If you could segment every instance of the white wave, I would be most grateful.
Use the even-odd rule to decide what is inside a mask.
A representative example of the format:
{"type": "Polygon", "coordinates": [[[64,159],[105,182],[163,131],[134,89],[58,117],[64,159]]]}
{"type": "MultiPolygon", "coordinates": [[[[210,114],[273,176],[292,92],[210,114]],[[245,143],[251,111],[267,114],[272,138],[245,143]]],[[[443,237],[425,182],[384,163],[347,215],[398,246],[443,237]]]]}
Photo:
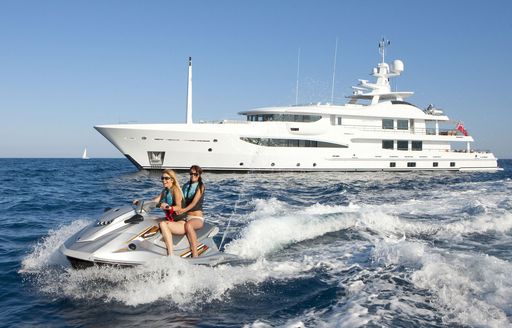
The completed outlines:
{"type": "Polygon", "coordinates": [[[68,270],[58,275],[53,272],[47,275],[38,275],[38,281],[39,287],[43,292],[60,297],[68,297],[72,299],[102,300],[106,302],[116,301],[131,306],[151,303],[159,301],[175,305],[186,310],[199,307],[204,303],[209,303],[215,300],[229,301],[229,291],[250,284],[257,285],[269,279],[276,280],[296,279],[307,274],[311,268],[299,262],[289,261],[276,263],[262,260],[246,266],[235,266],[225,265],[214,267],[192,265],[185,260],[171,257],[155,261],[145,266],[124,269],[108,267],[93,267],[83,270],[68,270]]]}
{"type": "Polygon", "coordinates": [[[279,250],[287,245],[321,236],[329,232],[336,231],[346,228],[349,223],[345,220],[341,220],[337,216],[325,218],[313,217],[303,213],[298,213],[294,216],[289,215],[281,217],[270,217],[253,221],[241,232],[241,238],[234,240],[226,246],[226,252],[234,254],[247,259],[253,259],[261,257],[279,250]]]}
{"type": "MultiPolygon", "coordinates": [[[[512,263],[486,255],[457,252],[448,253],[443,250],[429,248],[427,244],[408,241],[404,238],[399,240],[381,240],[376,244],[372,254],[375,262],[382,262],[383,266],[394,265],[406,265],[409,269],[416,268],[410,279],[414,284],[420,288],[429,290],[433,295],[434,301],[444,312],[443,320],[447,323],[454,323],[473,326],[503,327],[511,324],[507,316],[512,310],[512,306],[510,302],[512,298],[512,282],[509,278],[512,267],[512,263]]],[[[366,287],[356,284],[354,289],[357,294],[366,287]]],[[[408,313],[412,313],[409,308],[408,313]]]]}
{"type": "Polygon", "coordinates": [[[449,221],[443,220],[436,221],[432,220],[427,221],[401,218],[397,214],[386,213],[381,210],[364,206],[358,213],[358,217],[354,216],[356,227],[363,228],[367,228],[380,235],[379,238],[394,237],[423,237],[428,236],[439,239],[459,239],[466,235],[476,233],[490,233],[488,232],[509,233],[512,229],[512,213],[507,213],[503,215],[493,216],[485,213],[471,218],[460,218],[449,221]]]}
{"type": "Polygon", "coordinates": [[[348,206],[336,206],[317,204],[301,209],[286,206],[274,199],[269,200],[254,200],[256,208],[246,219],[250,222],[240,233],[240,237],[234,240],[226,246],[227,252],[235,254],[244,258],[253,259],[281,250],[288,245],[310,239],[314,239],[327,233],[349,228],[355,228],[364,236],[374,243],[386,238],[428,238],[456,240],[463,238],[466,234],[491,232],[508,233],[512,228],[512,214],[508,213],[498,216],[492,216],[485,212],[470,218],[460,218],[449,221],[445,220],[433,221],[406,219],[393,211],[385,212],[386,208],[381,208],[373,206],[352,204],[348,206]]]}
{"type": "Polygon", "coordinates": [[[428,289],[436,295],[436,302],[448,313],[445,317],[446,323],[454,323],[472,326],[504,327],[512,324],[507,315],[512,312],[512,282],[509,277],[512,270],[512,263],[490,256],[473,254],[452,253],[450,254],[432,254],[423,258],[423,267],[412,275],[412,279],[417,286],[428,289]]]}
{"type": "Polygon", "coordinates": [[[61,258],[57,252],[59,247],[71,236],[89,224],[90,224],[90,221],[83,219],[78,219],[68,225],[59,227],[57,229],[49,231],[47,236],[43,237],[37,244],[33,246],[32,251],[22,260],[20,272],[29,272],[36,271],[43,267],[48,265],[61,263],[61,258]]]}
{"type": "Polygon", "coordinates": [[[428,323],[441,315],[444,325],[454,324],[468,326],[495,327],[509,327],[512,323],[508,316],[512,311],[512,282],[509,277],[512,269],[512,263],[489,256],[453,252],[444,254],[442,250],[430,248],[425,244],[408,241],[402,238],[395,240],[381,240],[375,247],[372,254],[375,263],[380,265],[371,269],[363,269],[358,273],[341,280],[339,285],[346,290],[345,297],[341,298],[330,309],[319,312],[314,326],[323,327],[360,327],[372,323],[379,325],[392,324],[391,320],[415,318],[419,324],[428,323]],[[421,295],[407,287],[409,283],[429,292],[421,295]],[[395,272],[389,271],[390,266],[406,266],[408,270],[395,272]],[[404,290],[391,279],[393,277],[404,281],[404,290]],[[368,308],[377,308],[377,312],[369,313],[368,308]],[[387,293],[385,298],[379,296],[383,292],[387,293]]]}

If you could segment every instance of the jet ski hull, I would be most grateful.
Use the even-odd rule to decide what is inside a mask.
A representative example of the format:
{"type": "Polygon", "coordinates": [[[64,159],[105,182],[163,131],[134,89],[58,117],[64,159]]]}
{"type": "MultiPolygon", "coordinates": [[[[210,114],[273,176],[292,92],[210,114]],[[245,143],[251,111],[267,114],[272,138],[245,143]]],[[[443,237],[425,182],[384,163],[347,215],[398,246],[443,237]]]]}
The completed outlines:
{"type": "MultiPolygon", "coordinates": [[[[143,210],[142,207],[138,210],[130,205],[107,210],[98,221],[86,227],[68,239],[60,248],[60,252],[66,256],[72,267],[79,269],[97,265],[110,265],[124,267],[143,265],[153,260],[167,256],[166,246],[160,233],[159,224],[164,219],[143,210]]],[[[205,222],[203,228],[196,231],[198,239],[198,258],[192,258],[187,236],[173,236],[173,250],[174,255],[187,259],[195,264],[214,265],[235,260],[236,256],[220,252],[213,238],[219,231],[217,227],[205,222]]]]}

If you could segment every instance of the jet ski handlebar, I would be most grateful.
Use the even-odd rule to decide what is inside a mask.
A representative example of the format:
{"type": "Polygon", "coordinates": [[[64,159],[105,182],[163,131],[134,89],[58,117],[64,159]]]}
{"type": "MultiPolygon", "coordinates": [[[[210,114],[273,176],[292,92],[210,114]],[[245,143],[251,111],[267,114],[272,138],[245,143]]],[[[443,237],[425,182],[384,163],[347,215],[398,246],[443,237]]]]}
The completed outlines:
{"type": "Polygon", "coordinates": [[[142,213],[143,211],[147,213],[149,213],[152,209],[156,208],[157,202],[152,200],[146,200],[148,201],[142,200],[137,200],[133,202],[133,204],[137,213],[142,213]]]}

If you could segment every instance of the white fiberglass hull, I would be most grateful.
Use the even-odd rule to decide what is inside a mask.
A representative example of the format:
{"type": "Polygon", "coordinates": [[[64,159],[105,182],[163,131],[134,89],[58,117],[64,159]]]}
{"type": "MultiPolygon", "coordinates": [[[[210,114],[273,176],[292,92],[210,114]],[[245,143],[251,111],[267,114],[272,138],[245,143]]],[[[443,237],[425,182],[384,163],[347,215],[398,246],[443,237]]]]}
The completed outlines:
{"type": "MultiPolygon", "coordinates": [[[[435,149],[428,149],[428,136],[424,137],[425,150],[419,151],[382,150],[379,136],[375,136],[375,143],[367,136],[364,141],[359,143],[350,138],[350,132],[340,136],[329,132],[327,128],[317,127],[317,131],[308,131],[292,134],[296,138],[308,139],[349,145],[344,148],[297,147],[269,147],[246,142],[243,138],[261,136],[269,138],[282,138],[290,136],[288,124],[278,123],[270,127],[259,124],[228,123],[226,124],[161,124],[133,125],[110,125],[94,127],[113,144],[140,169],[155,169],[170,168],[184,170],[195,164],[209,171],[402,171],[425,170],[498,171],[497,160],[492,153],[468,152],[459,152],[435,149]],[[281,129],[282,135],[276,134],[281,129]]],[[[433,144],[438,141],[432,139],[433,144]]]]}

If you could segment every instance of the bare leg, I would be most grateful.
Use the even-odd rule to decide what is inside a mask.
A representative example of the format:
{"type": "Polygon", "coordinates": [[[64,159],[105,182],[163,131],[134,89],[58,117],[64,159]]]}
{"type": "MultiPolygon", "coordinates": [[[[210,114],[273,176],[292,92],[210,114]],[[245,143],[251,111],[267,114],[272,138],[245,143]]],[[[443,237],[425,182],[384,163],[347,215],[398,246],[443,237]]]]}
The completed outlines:
{"type": "Polygon", "coordinates": [[[192,254],[192,257],[196,257],[198,256],[197,247],[197,235],[195,230],[200,229],[203,227],[204,223],[202,220],[198,219],[191,219],[185,223],[185,230],[190,246],[192,254]]]}
{"type": "Polygon", "coordinates": [[[164,221],[159,224],[161,233],[163,237],[163,239],[167,249],[167,255],[170,256],[173,254],[173,242],[171,230],[168,226],[168,222],[164,221]]]}
{"type": "Polygon", "coordinates": [[[178,235],[185,235],[185,227],[184,229],[185,222],[183,221],[174,222],[162,221],[159,225],[163,239],[167,249],[167,255],[169,256],[173,255],[173,234],[178,235]]]}

